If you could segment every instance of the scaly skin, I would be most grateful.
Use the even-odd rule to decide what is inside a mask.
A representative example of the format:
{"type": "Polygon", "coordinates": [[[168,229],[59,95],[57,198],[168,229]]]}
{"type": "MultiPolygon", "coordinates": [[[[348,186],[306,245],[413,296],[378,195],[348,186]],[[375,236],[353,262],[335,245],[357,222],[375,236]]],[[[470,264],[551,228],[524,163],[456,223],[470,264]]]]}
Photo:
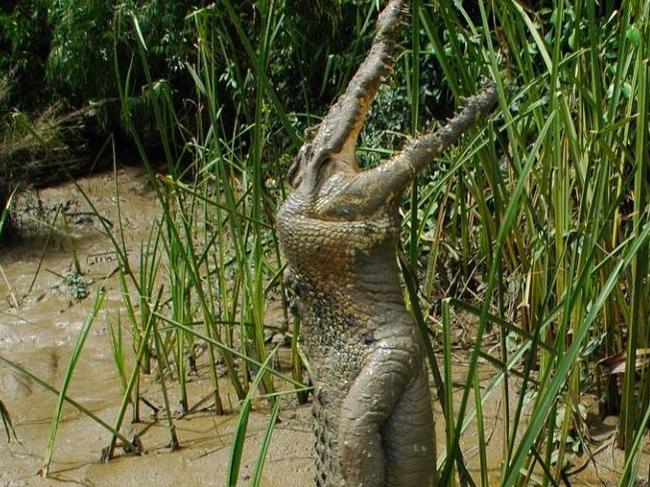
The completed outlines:
{"type": "Polygon", "coordinates": [[[343,94],[321,123],[313,139],[303,144],[290,175],[294,191],[278,211],[277,226],[283,251],[290,265],[302,313],[304,345],[310,360],[315,391],[314,406],[318,486],[430,486],[435,484],[435,443],[429,384],[425,366],[422,338],[404,303],[396,259],[399,235],[398,199],[417,173],[439,153],[457,140],[461,133],[489,111],[496,101],[496,90],[492,84],[485,85],[482,92],[471,99],[462,111],[437,132],[414,139],[401,153],[374,169],[360,172],[354,152],[357,139],[375,93],[388,73],[404,8],[402,0],[391,0],[379,17],[376,37],[370,52],[343,94]]]}

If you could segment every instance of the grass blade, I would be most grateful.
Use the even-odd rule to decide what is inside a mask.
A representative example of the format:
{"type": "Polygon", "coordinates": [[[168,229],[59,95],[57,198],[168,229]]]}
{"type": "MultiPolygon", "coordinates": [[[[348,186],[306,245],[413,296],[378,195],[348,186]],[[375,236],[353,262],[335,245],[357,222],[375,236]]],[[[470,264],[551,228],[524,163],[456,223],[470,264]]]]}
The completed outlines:
{"type": "Polygon", "coordinates": [[[44,458],[44,462],[39,472],[44,478],[48,476],[56,437],[60,422],[66,393],[79,358],[89,331],[103,303],[106,293],[104,289],[100,288],[93,302],[90,313],[83,324],[74,347],[71,354],[68,365],[66,370],[56,406],[50,429],[46,452],[44,458]]]}

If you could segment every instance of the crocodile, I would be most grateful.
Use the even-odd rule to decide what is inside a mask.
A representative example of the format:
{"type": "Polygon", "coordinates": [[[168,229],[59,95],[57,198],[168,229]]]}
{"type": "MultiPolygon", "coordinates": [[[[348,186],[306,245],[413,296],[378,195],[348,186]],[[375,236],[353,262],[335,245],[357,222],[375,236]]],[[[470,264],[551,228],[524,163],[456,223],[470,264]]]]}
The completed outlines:
{"type": "Polygon", "coordinates": [[[436,456],[432,403],[422,337],[405,304],[397,261],[400,227],[399,200],[417,174],[473,124],[490,112],[497,99],[497,90],[493,82],[484,82],[478,94],[466,100],[466,106],[436,131],[413,137],[397,155],[371,169],[360,169],[354,150],[374,96],[393,69],[392,65],[405,10],[404,0],[390,0],[378,17],[375,36],[367,56],[345,90],[301,147],[287,176],[293,190],[277,211],[276,224],[282,250],[288,264],[293,289],[298,298],[302,324],[302,340],[309,362],[314,391],[313,413],[315,434],[316,485],[320,487],[361,486],[431,486],[436,484],[436,456]]]}

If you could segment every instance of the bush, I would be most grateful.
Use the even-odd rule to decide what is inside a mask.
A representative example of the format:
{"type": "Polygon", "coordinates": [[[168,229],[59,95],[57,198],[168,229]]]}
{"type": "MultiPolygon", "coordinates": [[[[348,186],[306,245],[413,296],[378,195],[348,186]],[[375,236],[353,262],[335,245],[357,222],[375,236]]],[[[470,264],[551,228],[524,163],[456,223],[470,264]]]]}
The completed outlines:
{"type": "Polygon", "coordinates": [[[47,86],[43,82],[46,63],[50,51],[51,37],[50,25],[48,21],[48,9],[52,0],[21,0],[12,6],[11,2],[0,11],[0,72],[6,73],[10,82],[8,86],[9,92],[3,104],[0,100],[0,111],[5,112],[8,107],[14,107],[23,110],[33,110],[50,97],[50,93],[47,86]]]}

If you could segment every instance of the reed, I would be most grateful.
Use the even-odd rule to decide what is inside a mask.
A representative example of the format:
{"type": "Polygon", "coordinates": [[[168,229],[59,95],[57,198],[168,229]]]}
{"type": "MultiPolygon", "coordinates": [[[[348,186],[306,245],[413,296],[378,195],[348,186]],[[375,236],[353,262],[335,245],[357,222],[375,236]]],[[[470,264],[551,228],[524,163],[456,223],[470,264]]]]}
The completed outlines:
{"type": "MultiPolygon", "coordinates": [[[[647,346],[647,311],[634,296],[647,295],[648,206],[645,190],[639,188],[639,172],[647,171],[647,58],[648,2],[628,2],[620,12],[588,2],[549,1],[549,9],[531,13],[516,2],[478,2],[477,8],[467,12],[460,4],[442,1],[437,8],[419,10],[425,32],[455,97],[471,92],[474,81],[483,73],[496,80],[500,93],[500,113],[483,132],[469,137],[441,163],[450,168],[439,182],[434,179],[419,201],[421,234],[426,234],[428,222],[437,222],[435,243],[453,248],[464,262],[458,272],[460,289],[471,281],[470,268],[487,284],[480,296],[482,310],[456,424],[463,424],[473,388],[476,399],[484,393],[476,388],[475,365],[480,353],[489,314],[514,321],[533,336],[519,342],[529,347],[528,358],[518,363],[526,378],[514,396],[507,384],[512,372],[504,373],[501,392],[505,446],[502,456],[501,485],[526,485],[542,477],[541,485],[560,485],[567,470],[567,444],[579,442],[585,422],[580,409],[586,396],[594,393],[603,398],[600,414],[618,414],[617,404],[621,404],[619,441],[629,459],[638,457],[640,447],[631,440],[646,427],[641,414],[648,406],[642,390],[647,374],[643,368],[639,375],[633,364],[635,351],[647,346]],[[615,376],[603,376],[597,361],[623,351],[628,361],[622,387],[617,387],[615,376]],[[627,405],[632,403],[643,405],[632,413],[627,405]],[[433,206],[445,201],[446,208],[433,206]]],[[[442,473],[442,482],[451,480],[459,448],[459,433],[447,442],[447,457],[442,473]]],[[[497,323],[501,362],[514,356],[505,343],[512,332],[497,323]]],[[[431,250],[429,267],[444,268],[437,250],[431,250]]],[[[480,435],[480,403],[475,408],[480,435]]],[[[631,477],[623,477],[619,483],[625,486],[631,477]]]]}

